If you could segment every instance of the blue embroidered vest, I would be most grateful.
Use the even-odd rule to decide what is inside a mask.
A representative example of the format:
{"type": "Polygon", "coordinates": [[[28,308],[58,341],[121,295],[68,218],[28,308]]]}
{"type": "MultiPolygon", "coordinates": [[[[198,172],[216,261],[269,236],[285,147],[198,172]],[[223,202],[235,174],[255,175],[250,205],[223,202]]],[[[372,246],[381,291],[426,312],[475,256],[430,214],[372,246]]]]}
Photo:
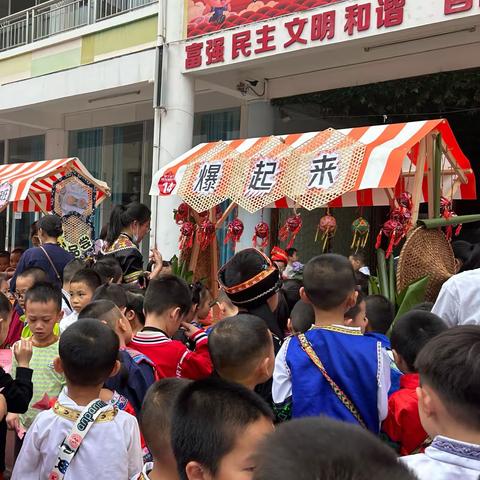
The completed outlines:
{"type": "MultiPolygon", "coordinates": [[[[328,327],[326,328],[314,328],[306,332],[306,336],[320,359],[329,375],[348,397],[358,410],[368,429],[375,433],[379,433],[379,422],[377,405],[378,375],[378,356],[382,354],[380,343],[355,331],[338,327],[328,327]]],[[[292,387],[292,418],[323,415],[339,420],[359,424],[355,418],[337,396],[318,368],[303,350],[297,337],[293,337],[290,342],[286,357],[286,362],[291,371],[292,387]]]]}

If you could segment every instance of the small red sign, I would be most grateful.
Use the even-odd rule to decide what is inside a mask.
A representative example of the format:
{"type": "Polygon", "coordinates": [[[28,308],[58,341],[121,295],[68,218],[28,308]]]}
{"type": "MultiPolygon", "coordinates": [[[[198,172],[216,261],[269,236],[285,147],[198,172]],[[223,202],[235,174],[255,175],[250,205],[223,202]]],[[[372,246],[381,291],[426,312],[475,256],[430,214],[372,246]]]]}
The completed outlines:
{"type": "Polygon", "coordinates": [[[177,183],[175,179],[175,176],[173,172],[169,171],[164,174],[160,179],[158,183],[158,186],[160,195],[166,196],[171,194],[175,188],[177,183]]]}

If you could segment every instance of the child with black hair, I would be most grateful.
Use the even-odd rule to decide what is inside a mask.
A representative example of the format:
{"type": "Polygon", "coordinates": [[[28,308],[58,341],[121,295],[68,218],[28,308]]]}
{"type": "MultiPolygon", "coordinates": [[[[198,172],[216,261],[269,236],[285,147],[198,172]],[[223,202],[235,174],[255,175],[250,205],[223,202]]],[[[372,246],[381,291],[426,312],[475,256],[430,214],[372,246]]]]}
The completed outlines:
{"type": "Polygon", "coordinates": [[[100,275],[103,284],[118,284],[122,282],[122,278],[123,274],[120,264],[116,258],[112,256],[106,256],[98,259],[92,268],[95,271],[100,275]]]}
{"type": "Polygon", "coordinates": [[[79,259],[74,259],[65,266],[63,273],[62,301],[62,309],[64,313],[64,317],[69,316],[73,311],[71,304],[70,291],[70,283],[75,274],[79,271],[85,268],[85,262],[79,259]]]}
{"type": "Polygon", "coordinates": [[[208,288],[201,282],[196,282],[190,286],[192,297],[192,303],[194,307],[193,318],[191,323],[199,328],[202,328],[211,325],[211,306],[213,298],[208,288]]]}
{"type": "Polygon", "coordinates": [[[11,251],[10,258],[10,270],[15,271],[25,250],[21,248],[18,247],[11,251]]]}
{"type": "Polygon", "coordinates": [[[362,292],[358,291],[357,299],[355,305],[347,311],[344,315],[344,324],[349,327],[356,327],[360,328],[363,335],[366,330],[368,324],[368,320],[366,316],[366,305],[365,298],[362,292]]]}
{"type": "Polygon", "coordinates": [[[389,410],[388,415],[382,425],[382,430],[393,443],[398,446],[398,450],[401,455],[407,455],[423,450],[427,443],[428,435],[421,426],[418,408],[418,401],[416,391],[420,384],[420,378],[415,366],[417,356],[425,345],[433,338],[448,329],[441,318],[429,312],[413,310],[398,319],[393,326],[391,337],[391,342],[395,363],[404,374],[400,380],[400,389],[391,395],[388,402],[389,410]]]}
{"type": "Polygon", "coordinates": [[[105,383],[105,387],[118,393],[128,399],[134,410],[137,416],[139,414],[144,397],[148,389],[155,382],[155,366],[153,362],[144,355],[134,349],[127,347],[133,336],[130,324],[119,308],[112,302],[108,300],[96,300],[85,307],[79,314],[79,320],[94,318],[108,325],[117,335],[119,339],[119,359],[123,367],[122,371],[118,374],[107,379],[105,383]]]}
{"type": "Polygon", "coordinates": [[[191,381],[184,379],[170,378],[160,380],[150,387],[144,399],[140,420],[141,430],[149,450],[153,457],[153,461],[145,464],[142,472],[131,480],[178,480],[179,476],[176,461],[172,449],[171,434],[173,411],[181,392],[191,381]]]}
{"type": "Polygon", "coordinates": [[[0,272],[6,272],[10,267],[10,253],[7,251],[0,251],[0,272]]]}
{"type": "Polygon", "coordinates": [[[258,317],[248,314],[238,314],[237,316],[224,319],[214,326],[209,336],[209,349],[215,371],[223,379],[240,384],[252,390],[258,385],[267,381],[272,377],[275,358],[272,337],[264,321],[258,317]]]}
{"type": "Polygon", "coordinates": [[[259,442],[267,435],[273,431],[273,423],[271,409],[258,395],[241,385],[214,378],[210,378],[192,383],[186,386],[180,394],[174,410],[172,426],[172,445],[181,480],[251,480],[256,466],[255,455],[259,442]]]}
{"type": "MultiPolygon", "coordinates": [[[[15,413],[25,413],[28,408],[33,393],[32,376],[33,371],[29,366],[32,355],[32,343],[28,340],[21,340],[16,342],[13,348],[13,354],[15,355],[17,367],[16,372],[16,378],[14,381],[10,374],[6,372],[0,366],[0,475],[0,479],[3,479],[3,473],[5,469],[5,452],[7,428],[5,417],[8,411],[15,413]]],[[[0,344],[3,342],[8,331],[9,321],[11,317],[12,306],[9,300],[4,294],[0,294],[0,344]]]]}
{"type": "Polygon", "coordinates": [[[118,338],[110,328],[97,320],[84,319],[68,328],[60,337],[59,356],[54,362],[56,371],[64,373],[67,380],[67,388],[62,392],[53,408],[38,415],[25,439],[25,443],[14,469],[12,480],[36,480],[48,478],[94,479],[98,480],[127,479],[140,470],[142,465],[142,457],[138,424],[134,417],[105,403],[99,399],[99,393],[108,376],[118,373],[119,365],[117,358],[119,346],[118,338]]]}
{"type": "Polygon", "coordinates": [[[188,285],[181,279],[173,275],[162,275],[157,279],[150,281],[144,298],[145,327],[134,336],[129,346],[144,354],[155,363],[157,373],[160,378],[174,377],[195,379],[204,378],[212,373],[212,366],[208,348],[208,338],[204,331],[184,321],[192,308],[191,295],[188,285]],[[195,350],[191,351],[181,342],[171,338],[181,326],[186,335],[195,345],[195,350]]]}
{"type": "MultiPolygon", "coordinates": [[[[62,298],[60,288],[54,286],[49,282],[39,282],[27,291],[25,297],[25,312],[33,346],[33,352],[30,367],[33,371],[32,381],[33,385],[33,394],[28,411],[19,416],[10,412],[7,418],[7,423],[11,429],[15,429],[18,435],[17,444],[17,451],[21,446],[21,440],[25,431],[29,429],[39,412],[35,405],[39,402],[43,404],[51,397],[56,397],[65,385],[65,380],[62,374],[54,371],[53,362],[58,355],[58,337],[55,332],[55,325],[61,320],[63,313],[61,309],[62,298]]],[[[17,365],[14,359],[12,370],[16,378],[17,365]]]]}
{"type": "Polygon", "coordinates": [[[300,333],[304,333],[310,329],[315,322],[315,313],[311,304],[304,301],[300,299],[295,305],[292,310],[290,316],[288,326],[290,333],[294,335],[300,333]]]}
{"type": "Polygon", "coordinates": [[[60,323],[60,331],[62,333],[71,325],[77,321],[80,311],[91,302],[96,290],[101,286],[102,282],[98,273],[89,268],[85,268],[78,271],[73,277],[70,283],[70,298],[73,311],[71,315],[62,319],[60,323]]]}
{"type": "Polygon", "coordinates": [[[380,424],[387,414],[387,395],[390,385],[390,375],[389,358],[379,342],[363,335],[360,327],[344,326],[344,314],[357,303],[356,283],[353,269],[347,258],[333,254],[326,254],[310,259],[304,270],[304,286],[301,290],[301,299],[312,304],[315,314],[315,325],[304,334],[287,338],[277,355],[273,379],[273,398],[279,419],[324,415],[340,420],[361,425],[375,433],[379,432],[380,424]]]}
{"type": "Polygon", "coordinates": [[[416,480],[415,476],[399,462],[393,451],[372,435],[358,427],[324,418],[294,420],[281,425],[262,442],[257,457],[257,467],[253,475],[253,480],[290,480],[298,478],[305,480],[416,480]]]}
{"type": "Polygon", "coordinates": [[[423,427],[433,441],[423,454],[412,455],[401,459],[421,480],[478,480],[480,474],[480,326],[460,326],[446,331],[429,341],[419,354],[414,365],[420,376],[420,385],[417,389],[419,413],[423,427]]]}
{"type": "Polygon", "coordinates": [[[365,298],[366,306],[366,314],[368,321],[365,335],[380,341],[383,347],[387,352],[390,358],[391,380],[391,387],[389,391],[389,396],[400,389],[400,379],[402,373],[395,364],[390,339],[386,336],[395,318],[395,307],[387,298],[381,295],[371,295],[365,298]]]}
{"type": "Polygon", "coordinates": [[[125,290],[121,285],[115,284],[104,284],[97,288],[92,298],[92,301],[103,300],[108,300],[112,302],[124,313],[126,309],[127,303],[127,294],[125,290]]]}
{"type": "Polygon", "coordinates": [[[220,288],[216,302],[219,308],[222,318],[226,318],[231,317],[237,315],[239,311],[238,307],[234,305],[224,290],[220,288]]]}
{"type": "Polygon", "coordinates": [[[144,305],[144,294],[139,292],[135,292],[130,290],[126,290],[126,298],[127,300],[125,316],[130,323],[133,335],[136,335],[145,325],[145,316],[143,307],[144,305]]]}
{"type": "Polygon", "coordinates": [[[30,268],[23,271],[17,278],[16,288],[13,293],[15,300],[12,317],[10,323],[8,332],[2,348],[8,348],[21,338],[22,332],[25,326],[25,298],[26,292],[36,284],[40,282],[45,282],[47,277],[44,271],[38,268],[30,268]]]}

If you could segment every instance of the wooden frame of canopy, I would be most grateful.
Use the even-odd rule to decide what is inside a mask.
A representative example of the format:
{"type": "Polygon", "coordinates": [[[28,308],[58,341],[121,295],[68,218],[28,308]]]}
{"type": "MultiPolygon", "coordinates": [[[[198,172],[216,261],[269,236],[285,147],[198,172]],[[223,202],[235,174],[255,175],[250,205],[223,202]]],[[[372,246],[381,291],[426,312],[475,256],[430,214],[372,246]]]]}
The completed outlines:
{"type": "MultiPolygon", "coordinates": [[[[398,124],[388,124],[339,130],[342,136],[364,145],[365,151],[361,164],[353,179],[353,187],[324,205],[332,208],[386,205],[394,205],[397,194],[407,190],[412,194],[413,204],[413,223],[417,222],[421,202],[428,202],[428,215],[430,219],[439,217],[441,192],[443,183],[446,196],[456,199],[476,199],[475,178],[469,162],[461,150],[447,121],[443,119],[398,124]]],[[[242,154],[254,151],[255,146],[266,139],[260,138],[202,144],[198,145],[160,170],[154,176],[150,193],[154,195],[171,195],[179,194],[184,176],[190,165],[214,154],[220,144],[228,145],[232,151],[242,154]],[[168,187],[162,192],[161,187],[168,187]]],[[[298,149],[316,137],[326,132],[311,132],[312,133],[286,135],[278,137],[288,149],[298,149]]],[[[296,208],[296,202],[290,197],[276,198],[267,206],[275,208],[296,208]]],[[[216,273],[218,248],[215,244],[212,250],[211,271],[216,273]]],[[[219,229],[230,212],[236,206],[233,202],[216,225],[219,229]]],[[[190,265],[194,270],[199,254],[198,249],[193,249],[190,265]]],[[[210,218],[214,223],[215,214],[211,211],[210,218]]],[[[219,196],[218,204],[226,198],[219,196]]]]}

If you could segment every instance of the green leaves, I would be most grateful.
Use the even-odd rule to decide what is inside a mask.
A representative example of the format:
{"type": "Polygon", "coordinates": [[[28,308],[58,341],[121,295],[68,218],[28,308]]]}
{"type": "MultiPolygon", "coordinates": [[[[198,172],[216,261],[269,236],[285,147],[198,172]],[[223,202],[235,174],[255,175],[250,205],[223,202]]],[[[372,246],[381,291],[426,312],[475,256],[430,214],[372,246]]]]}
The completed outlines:
{"type": "Polygon", "coordinates": [[[177,256],[173,256],[171,261],[172,269],[172,273],[186,281],[190,285],[193,281],[194,275],[192,271],[188,271],[187,263],[183,260],[179,260],[177,256]]]}
{"type": "Polygon", "coordinates": [[[397,312],[394,321],[386,336],[390,336],[392,328],[396,320],[404,314],[407,313],[425,300],[425,295],[428,284],[429,277],[425,276],[411,284],[398,295],[397,300],[397,312]]]}

